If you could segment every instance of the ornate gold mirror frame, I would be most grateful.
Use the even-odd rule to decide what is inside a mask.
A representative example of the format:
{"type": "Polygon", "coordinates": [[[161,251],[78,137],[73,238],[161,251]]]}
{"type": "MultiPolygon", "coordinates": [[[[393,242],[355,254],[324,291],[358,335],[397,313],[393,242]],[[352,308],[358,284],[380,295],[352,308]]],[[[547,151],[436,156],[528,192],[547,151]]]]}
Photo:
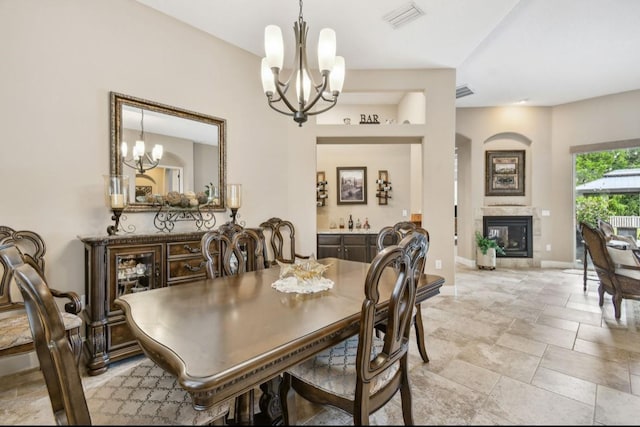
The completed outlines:
{"type": "Polygon", "coordinates": [[[134,212],[158,211],[158,202],[170,192],[186,193],[188,192],[212,194],[210,202],[199,209],[213,211],[225,211],[226,171],[226,120],[219,118],[114,92],[110,92],[110,121],[111,125],[110,148],[110,175],[130,175],[130,199],[125,211],[134,212]],[[158,166],[142,173],[122,163],[121,145],[124,140],[132,148],[139,136],[144,135],[146,151],[151,151],[154,144],[162,144],[164,152],[158,166]]]}

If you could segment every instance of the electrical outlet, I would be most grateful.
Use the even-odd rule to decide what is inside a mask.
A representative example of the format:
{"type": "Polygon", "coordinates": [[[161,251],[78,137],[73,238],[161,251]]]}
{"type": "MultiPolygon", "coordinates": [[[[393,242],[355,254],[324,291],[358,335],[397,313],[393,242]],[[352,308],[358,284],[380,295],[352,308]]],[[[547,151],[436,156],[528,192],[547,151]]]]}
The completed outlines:
{"type": "Polygon", "coordinates": [[[407,217],[408,215],[408,213],[406,209],[403,209],[402,212],[402,217],[407,217]]]}
{"type": "Polygon", "coordinates": [[[551,244],[546,244],[546,251],[551,251],[551,244]]]}
{"type": "Polygon", "coordinates": [[[435,260],[435,268],[438,269],[442,269],[442,261],[440,260],[435,260]]]}

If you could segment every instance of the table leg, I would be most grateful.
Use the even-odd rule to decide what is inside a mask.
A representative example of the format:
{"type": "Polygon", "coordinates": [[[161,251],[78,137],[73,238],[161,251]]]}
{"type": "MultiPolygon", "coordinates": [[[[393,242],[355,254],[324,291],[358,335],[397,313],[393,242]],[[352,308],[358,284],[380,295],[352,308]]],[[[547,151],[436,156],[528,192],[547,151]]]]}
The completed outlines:
{"type": "Polygon", "coordinates": [[[583,291],[586,291],[587,287],[587,249],[583,241],[583,253],[584,251],[583,258],[583,291]]]}
{"type": "Polygon", "coordinates": [[[234,420],[228,420],[228,425],[254,425],[254,389],[239,396],[235,400],[234,420]]]}

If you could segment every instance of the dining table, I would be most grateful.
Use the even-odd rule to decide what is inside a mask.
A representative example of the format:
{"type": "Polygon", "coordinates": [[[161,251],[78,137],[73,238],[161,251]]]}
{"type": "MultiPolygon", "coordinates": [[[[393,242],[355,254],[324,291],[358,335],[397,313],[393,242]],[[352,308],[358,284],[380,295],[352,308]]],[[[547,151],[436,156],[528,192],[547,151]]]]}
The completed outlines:
{"type": "MultiPolygon", "coordinates": [[[[147,357],[175,376],[181,386],[190,394],[195,409],[204,409],[239,396],[250,396],[258,386],[263,392],[259,402],[260,412],[253,414],[253,398],[244,404],[244,413],[236,415],[235,422],[239,424],[272,423],[280,416],[278,390],[280,374],[289,368],[359,332],[359,323],[369,263],[324,257],[316,262],[329,266],[323,276],[334,283],[330,289],[314,293],[282,292],[271,286],[280,278],[281,269],[278,265],[261,270],[197,281],[120,296],[115,302],[123,311],[128,325],[147,357]]],[[[424,273],[417,288],[416,301],[420,302],[439,293],[439,289],[444,283],[444,277],[424,273]]],[[[387,268],[380,281],[380,303],[384,308],[395,282],[393,269],[387,268]]]]}

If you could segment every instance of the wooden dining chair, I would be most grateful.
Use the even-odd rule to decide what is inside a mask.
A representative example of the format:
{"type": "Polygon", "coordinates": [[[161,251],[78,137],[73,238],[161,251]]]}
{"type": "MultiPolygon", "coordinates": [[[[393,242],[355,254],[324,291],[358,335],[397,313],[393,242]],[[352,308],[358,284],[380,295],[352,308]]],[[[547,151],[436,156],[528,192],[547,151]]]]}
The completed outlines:
{"type": "Polygon", "coordinates": [[[604,304],[604,296],[605,292],[611,295],[614,308],[614,315],[617,320],[621,317],[621,305],[622,299],[629,299],[640,300],[640,262],[638,258],[640,252],[636,247],[623,250],[627,255],[628,260],[624,264],[615,262],[612,256],[618,249],[608,248],[606,235],[598,227],[594,228],[583,222],[579,226],[584,241],[600,283],[598,288],[599,302],[601,308],[604,304]]]}
{"type": "MultiPolygon", "coordinates": [[[[0,311],[3,315],[0,319],[0,356],[9,356],[31,352],[35,349],[29,327],[28,321],[23,302],[19,300],[20,293],[13,279],[13,272],[0,263],[0,311]]],[[[44,240],[38,233],[28,230],[15,230],[7,226],[0,226],[0,244],[12,243],[16,245],[22,253],[24,261],[34,267],[44,277],[46,246],[44,240]]],[[[82,303],[77,293],[70,291],[65,292],[50,288],[51,295],[65,302],[64,309],[61,313],[64,326],[68,339],[72,347],[77,363],[80,361],[82,346],[81,328],[84,323],[79,315],[82,309],[82,303]]]]}
{"type": "MultiPolygon", "coordinates": [[[[378,234],[376,240],[377,251],[381,251],[386,246],[399,243],[408,233],[416,232],[422,234],[426,237],[427,247],[427,251],[429,246],[429,232],[423,228],[418,227],[414,222],[402,221],[390,226],[383,227],[378,234]]],[[[421,313],[421,306],[418,302],[415,306],[416,309],[413,320],[416,336],[416,341],[420,355],[425,363],[429,362],[428,354],[426,349],[424,328],[421,313]]],[[[386,324],[382,322],[376,326],[379,331],[384,332],[386,328],[386,324]]],[[[421,279],[424,272],[424,264],[419,273],[421,279]]]]}
{"type": "Polygon", "coordinates": [[[365,297],[362,305],[359,333],[335,346],[292,368],[284,373],[280,392],[283,420],[287,426],[297,422],[295,399],[296,393],[312,402],[334,406],[350,413],[354,418],[354,425],[369,425],[369,416],[382,407],[399,391],[401,395],[403,418],[406,425],[413,425],[412,405],[408,371],[408,354],[410,331],[417,284],[416,278],[426,256],[428,245],[426,237],[419,233],[411,233],[398,244],[387,247],[377,254],[369,267],[364,286],[365,297]],[[379,306],[379,284],[381,280],[388,280],[391,276],[395,282],[394,288],[387,307],[379,306]],[[376,319],[385,316],[387,329],[383,337],[379,338],[374,334],[376,319]]]}
{"type": "MultiPolygon", "coordinates": [[[[244,228],[237,225],[228,227],[216,236],[220,243],[220,246],[225,248],[222,254],[222,273],[227,276],[242,274],[242,273],[264,269],[265,265],[263,253],[264,243],[264,238],[259,230],[244,228]]],[[[234,407],[234,413],[233,420],[230,420],[232,424],[253,424],[254,420],[249,418],[254,405],[255,395],[255,391],[252,389],[236,397],[234,407]]]]}
{"type": "Polygon", "coordinates": [[[57,425],[124,424],[156,425],[196,424],[223,423],[230,406],[226,403],[199,412],[193,408],[190,396],[169,373],[147,359],[136,366],[114,376],[90,390],[84,391],[79,369],[66,336],[61,317],[50,290],[44,279],[34,267],[24,262],[22,254],[13,243],[0,245],[0,257],[5,267],[11,269],[23,297],[40,366],[47,388],[57,425]]]}
{"type": "Polygon", "coordinates": [[[267,241],[269,245],[265,245],[264,254],[267,266],[276,265],[278,261],[286,263],[294,263],[296,259],[309,259],[311,255],[301,255],[296,253],[295,244],[295,228],[292,222],[277,217],[273,217],[263,222],[259,225],[263,229],[265,236],[265,244],[267,241]]]}
{"type": "Polygon", "coordinates": [[[200,249],[205,262],[205,268],[207,273],[207,277],[211,279],[224,275],[224,255],[231,243],[229,236],[217,230],[209,230],[202,235],[200,249]]]}

